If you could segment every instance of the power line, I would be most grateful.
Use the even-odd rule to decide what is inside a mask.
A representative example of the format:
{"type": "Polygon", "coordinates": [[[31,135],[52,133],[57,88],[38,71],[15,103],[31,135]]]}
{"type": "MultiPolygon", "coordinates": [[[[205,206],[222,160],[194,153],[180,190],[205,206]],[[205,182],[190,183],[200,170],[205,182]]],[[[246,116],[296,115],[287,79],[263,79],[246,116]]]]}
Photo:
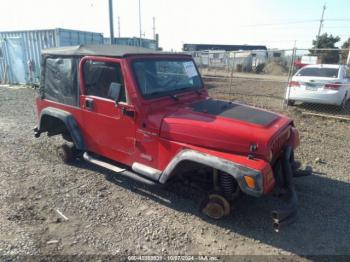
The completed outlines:
{"type": "Polygon", "coordinates": [[[334,29],[341,28],[345,28],[349,29],[349,26],[329,26],[325,25],[324,28],[336,28],[334,29]]]}
{"type": "Polygon", "coordinates": [[[342,18],[338,19],[325,19],[326,21],[335,22],[346,21],[350,21],[350,19],[345,18],[342,18]]]}
{"type": "MultiPolygon", "coordinates": [[[[298,24],[303,24],[320,22],[320,19],[310,19],[308,20],[301,20],[295,21],[283,22],[265,23],[253,24],[239,25],[242,27],[255,27],[274,26],[280,26],[298,24]]],[[[350,19],[341,18],[339,19],[334,18],[330,19],[325,18],[327,19],[322,18],[322,22],[326,22],[324,21],[331,22],[345,22],[349,21],[350,23],[350,19]]]]}
{"type": "Polygon", "coordinates": [[[308,23],[312,23],[320,21],[317,19],[313,19],[311,20],[306,20],[294,21],[286,22],[276,23],[278,22],[274,23],[266,23],[254,24],[246,25],[242,25],[242,27],[251,27],[268,26],[284,25],[293,24],[308,23]]]}
{"type": "Polygon", "coordinates": [[[337,34],[333,36],[345,37],[343,36],[347,37],[350,37],[350,33],[346,34],[337,34]]]}

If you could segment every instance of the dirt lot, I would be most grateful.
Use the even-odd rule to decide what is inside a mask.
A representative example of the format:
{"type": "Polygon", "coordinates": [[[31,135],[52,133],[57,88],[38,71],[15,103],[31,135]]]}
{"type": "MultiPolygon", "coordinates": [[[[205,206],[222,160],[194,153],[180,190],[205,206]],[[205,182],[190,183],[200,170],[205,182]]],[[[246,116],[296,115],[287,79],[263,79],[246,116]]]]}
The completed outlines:
{"type": "MultiPolygon", "coordinates": [[[[198,204],[190,191],[176,186],[167,189],[151,188],[120,178],[116,175],[81,161],[71,165],[65,165],[59,162],[55,154],[55,149],[62,141],[58,138],[34,138],[32,132],[35,121],[34,101],[35,91],[29,88],[10,88],[0,87],[0,203],[0,255],[29,254],[119,254],[123,255],[138,254],[179,254],[232,255],[236,254],[255,255],[296,255],[302,258],[309,255],[350,255],[350,188],[349,179],[350,133],[349,122],[304,116],[297,110],[285,112],[292,116],[301,133],[302,145],[297,154],[303,165],[313,165],[314,173],[311,177],[298,178],[296,183],[300,204],[297,222],[278,233],[272,232],[270,212],[278,200],[271,196],[260,199],[245,196],[239,200],[234,211],[230,217],[221,221],[208,220],[198,210],[198,204]],[[57,208],[70,220],[66,221],[56,213],[57,208]]],[[[255,105],[280,111],[284,83],[241,79],[234,79],[236,99],[255,105]],[[261,96],[252,95],[258,90],[261,96]]],[[[209,81],[210,93],[218,97],[227,92],[223,83],[209,81]]]]}

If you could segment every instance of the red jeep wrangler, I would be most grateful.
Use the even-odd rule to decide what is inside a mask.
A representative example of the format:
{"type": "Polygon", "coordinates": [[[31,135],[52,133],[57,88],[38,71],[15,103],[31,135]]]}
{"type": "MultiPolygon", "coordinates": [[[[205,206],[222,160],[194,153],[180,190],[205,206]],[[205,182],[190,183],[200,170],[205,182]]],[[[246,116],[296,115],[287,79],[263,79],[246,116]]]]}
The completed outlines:
{"type": "Polygon", "coordinates": [[[39,137],[41,133],[47,132],[48,136],[61,135],[73,146],[64,145],[59,152],[64,161],[70,161],[79,154],[86,160],[138,181],[150,184],[164,184],[174,177],[192,170],[204,169],[210,172],[203,176],[210,184],[208,197],[202,206],[203,212],[213,218],[220,218],[230,213],[230,204],[240,192],[253,196],[260,197],[270,192],[277,186],[287,199],[286,205],[272,213],[275,230],[293,221],[296,215],[297,199],[293,184],[294,166],[294,150],[299,144],[298,131],[294,128],[292,120],[284,116],[237,103],[213,99],[209,97],[197,68],[191,56],[183,54],[167,53],[132,47],[110,46],[79,46],[49,49],[42,51],[42,69],[40,95],[36,101],[38,122],[34,136],[39,137]]]}

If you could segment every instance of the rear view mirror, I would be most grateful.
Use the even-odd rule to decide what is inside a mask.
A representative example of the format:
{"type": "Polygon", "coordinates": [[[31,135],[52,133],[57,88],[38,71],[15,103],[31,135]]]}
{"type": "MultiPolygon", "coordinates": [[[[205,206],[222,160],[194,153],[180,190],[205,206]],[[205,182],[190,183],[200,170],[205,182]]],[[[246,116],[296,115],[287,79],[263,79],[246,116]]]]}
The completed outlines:
{"type": "Polygon", "coordinates": [[[108,93],[108,97],[111,99],[112,99],[117,102],[119,101],[121,93],[121,84],[119,83],[112,82],[110,85],[108,93]]]}

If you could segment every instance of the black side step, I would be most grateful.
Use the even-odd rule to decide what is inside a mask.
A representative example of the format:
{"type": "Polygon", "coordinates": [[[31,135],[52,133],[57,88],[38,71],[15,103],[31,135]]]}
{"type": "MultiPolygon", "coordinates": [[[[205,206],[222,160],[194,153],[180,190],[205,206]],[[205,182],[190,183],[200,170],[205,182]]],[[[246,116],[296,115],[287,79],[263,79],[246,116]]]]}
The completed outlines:
{"type": "Polygon", "coordinates": [[[157,185],[157,183],[141,176],[128,170],[124,169],[106,162],[99,159],[94,158],[86,152],[83,154],[83,158],[87,161],[94,164],[99,166],[117,173],[125,177],[127,177],[136,181],[139,182],[149,185],[157,185]]]}

